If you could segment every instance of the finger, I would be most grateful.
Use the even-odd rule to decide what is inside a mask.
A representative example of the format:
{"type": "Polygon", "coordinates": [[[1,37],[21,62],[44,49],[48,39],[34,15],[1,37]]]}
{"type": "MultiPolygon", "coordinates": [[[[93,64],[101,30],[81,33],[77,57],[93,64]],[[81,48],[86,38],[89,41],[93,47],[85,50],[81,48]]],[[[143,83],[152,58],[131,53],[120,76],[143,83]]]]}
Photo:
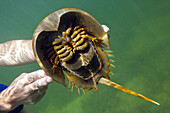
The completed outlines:
{"type": "Polygon", "coordinates": [[[17,83],[15,82],[19,82],[17,81],[21,79],[23,78],[24,78],[24,76],[28,73],[23,73],[15,79],[11,84],[12,85],[17,83]]]}
{"type": "Polygon", "coordinates": [[[33,92],[28,95],[32,98],[42,94],[45,93],[48,88],[48,86],[47,86],[43,87],[43,88],[32,91],[33,92]]]}
{"type": "Polygon", "coordinates": [[[40,101],[44,96],[46,93],[45,91],[44,93],[43,93],[35,99],[35,101],[36,103],[40,101]]]}
{"type": "Polygon", "coordinates": [[[24,76],[28,73],[23,73],[15,79],[16,81],[20,79],[24,78],[24,76]]]}
{"type": "Polygon", "coordinates": [[[35,96],[34,96],[31,104],[35,104],[39,102],[44,96],[46,93],[46,92],[43,93],[39,95],[35,96]]]}
{"type": "Polygon", "coordinates": [[[29,73],[24,76],[25,82],[27,84],[29,84],[33,82],[46,76],[45,72],[43,70],[39,70],[37,71],[36,71],[29,73]]]}
{"type": "Polygon", "coordinates": [[[103,28],[106,33],[108,33],[109,32],[109,28],[105,25],[102,25],[103,28]]]}
{"type": "Polygon", "coordinates": [[[39,89],[39,92],[42,93],[46,92],[47,88],[48,90],[48,85],[44,86],[44,87],[39,89]]]}
{"type": "Polygon", "coordinates": [[[36,97],[44,93],[45,93],[48,88],[48,86],[46,86],[40,89],[34,90],[33,90],[29,93],[29,97],[32,98],[36,97]]]}
{"type": "Polygon", "coordinates": [[[35,104],[40,101],[40,99],[47,93],[45,92],[41,94],[35,93],[28,98],[27,99],[27,100],[22,103],[24,104],[35,104]]]}
{"type": "Polygon", "coordinates": [[[42,88],[46,86],[50,83],[52,82],[52,78],[48,76],[44,77],[40,79],[39,79],[32,83],[26,86],[29,88],[31,89],[29,90],[37,90],[42,88]]]}

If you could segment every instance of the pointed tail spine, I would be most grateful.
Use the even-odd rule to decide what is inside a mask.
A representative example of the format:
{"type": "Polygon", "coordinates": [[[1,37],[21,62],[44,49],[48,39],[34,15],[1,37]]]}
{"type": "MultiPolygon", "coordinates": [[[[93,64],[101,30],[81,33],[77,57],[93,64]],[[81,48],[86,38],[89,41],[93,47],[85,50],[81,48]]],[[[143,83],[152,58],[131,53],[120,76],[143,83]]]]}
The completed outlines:
{"type": "Polygon", "coordinates": [[[151,102],[157,105],[161,105],[159,103],[144,96],[135,92],[128,89],[113,82],[107,79],[102,77],[99,81],[99,83],[107,85],[115,88],[123,91],[133,95],[141,98],[151,102]]]}

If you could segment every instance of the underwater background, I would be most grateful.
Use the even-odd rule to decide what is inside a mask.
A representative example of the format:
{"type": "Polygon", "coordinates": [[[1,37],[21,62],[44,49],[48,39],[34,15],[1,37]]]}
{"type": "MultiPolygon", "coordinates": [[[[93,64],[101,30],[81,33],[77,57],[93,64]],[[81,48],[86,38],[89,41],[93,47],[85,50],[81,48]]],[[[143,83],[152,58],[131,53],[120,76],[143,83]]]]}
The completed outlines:
{"type": "MultiPolygon", "coordinates": [[[[87,91],[85,96],[81,90],[81,94],[79,95],[76,87],[73,93],[63,86],[55,82],[49,85],[46,95],[40,102],[34,105],[25,105],[25,107],[38,113],[166,113],[170,112],[170,70],[170,0],[0,0],[0,43],[12,40],[20,39],[31,40],[34,31],[39,22],[49,14],[59,9],[69,7],[81,9],[87,12],[96,18],[99,22],[99,23],[107,25],[110,29],[109,36],[110,34],[110,40],[111,48],[114,52],[115,56],[113,59],[117,62],[113,64],[117,67],[111,69],[114,75],[110,74],[111,80],[138,93],[140,93],[160,103],[160,107],[154,104],[116,89],[103,85],[99,85],[99,91],[97,92],[93,91],[94,95],[87,91]]],[[[39,64],[36,63],[27,65],[10,67],[0,67],[0,83],[8,85],[19,75],[24,72],[31,72],[40,69],[39,64]]]]}

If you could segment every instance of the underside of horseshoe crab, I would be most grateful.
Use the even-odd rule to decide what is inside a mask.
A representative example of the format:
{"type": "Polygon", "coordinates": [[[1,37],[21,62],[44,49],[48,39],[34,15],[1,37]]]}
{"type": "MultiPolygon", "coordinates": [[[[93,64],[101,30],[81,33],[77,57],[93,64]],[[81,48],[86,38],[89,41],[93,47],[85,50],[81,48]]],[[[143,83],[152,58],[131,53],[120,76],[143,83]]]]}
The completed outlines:
{"type": "Polygon", "coordinates": [[[144,99],[154,103],[160,104],[142,95],[125,88],[109,80],[110,66],[114,66],[110,62],[114,61],[108,58],[108,56],[112,56],[112,54],[107,54],[111,52],[110,48],[109,41],[107,33],[105,33],[102,27],[92,16],[85,12],[81,10],[72,8],[66,8],[57,11],[49,15],[44,19],[40,23],[35,30],[33,36],[33,50],[37,61],[41,68],[45,71],[47,75],[51,76],[55,81],[65,86],[66,86],[64,72],[66,73],[67,83],[69,83],[69,89],[72,85],[72,91],[75,85],[78,89],[80,94],[80,87],[85,93],[85,89],[89,90],[93,89],[97,91],[98,90],[97,86],[99,82],[100,83],[108,85],[126,92],[144,99]]]}

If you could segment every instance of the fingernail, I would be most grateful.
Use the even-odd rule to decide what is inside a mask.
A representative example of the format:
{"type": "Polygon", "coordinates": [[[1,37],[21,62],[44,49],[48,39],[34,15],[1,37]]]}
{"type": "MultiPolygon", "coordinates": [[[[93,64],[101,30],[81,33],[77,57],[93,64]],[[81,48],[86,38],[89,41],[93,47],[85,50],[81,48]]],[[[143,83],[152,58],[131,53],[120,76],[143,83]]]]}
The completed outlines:
{"type": "Polygon", "coordinates": [[[108,33],[109,32],[109,28],[105,25],[102,25],[103,28],[106,33],[108,33]]]}
{"type": "Polygon", "coordinates": [[[51,77],[47,76],[46,79],[47,83],[51,83],[53,80],[51,77]]]}

